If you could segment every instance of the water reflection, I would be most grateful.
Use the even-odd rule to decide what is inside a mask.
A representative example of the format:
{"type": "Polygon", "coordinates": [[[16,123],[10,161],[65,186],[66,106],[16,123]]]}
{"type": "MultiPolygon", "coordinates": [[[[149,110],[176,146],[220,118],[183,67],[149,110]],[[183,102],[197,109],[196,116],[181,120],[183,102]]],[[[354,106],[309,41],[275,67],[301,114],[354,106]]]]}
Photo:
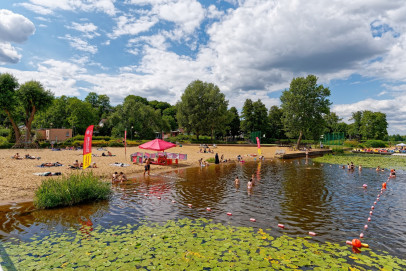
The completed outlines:
{"type": "MultiPolygon", "coordinates": [[[[91,228],[99,225],[106,227],[119,224],[136,224],[145,219],[154,222],[163,222],[171,219],[204,217],[225,224],[263,228],[271,228],[274,235],[283,234],[305,236],[310,231],[318,233],[314,240],[322,242],[327,241],[344,244],[346,240],[358,237],[368,219],[371,204],[375,201],[383,180],[387,178],[389,172],[378,172],[368,169],[349,171],[338,166],[314,164],[310,158],[307,164],[305,159],[286,161],[276,159],[246,163],[231,163],[179,170],[142,178],[113,186],[114,194],[111,200],[68,208],[51,210],[34,210],[31,204],[20,204],[0,208],[0,238],[5,239],[16,237],[25,240],[36,234],[45,235],[52,231],[65,231],[70,227],[83,231],[85,235],[91,233],[91,228]],[[246,184],[252,177],[256,183],[250,191],[246,184]],[[234,181],[237,175],[240,180],[240,185],[236,185],[234,181]],[[278,223],[285,224],[285,229],[277,228],[278,223]],[[367,190],[362,187],[363,183],[369,184],[367,190]],[[254,218],[257,222],[251,222],[249,218],[254,218]]],[[[364,240],[373,248],[386,250],[399,257],[406,255],[406,234],[403,229],[406,219],[404,208],[406,201],[403,195],[406,191],[404,173],[398,171],[398,177],[390,182],[387,189],[376,206],[364,240]]]]}

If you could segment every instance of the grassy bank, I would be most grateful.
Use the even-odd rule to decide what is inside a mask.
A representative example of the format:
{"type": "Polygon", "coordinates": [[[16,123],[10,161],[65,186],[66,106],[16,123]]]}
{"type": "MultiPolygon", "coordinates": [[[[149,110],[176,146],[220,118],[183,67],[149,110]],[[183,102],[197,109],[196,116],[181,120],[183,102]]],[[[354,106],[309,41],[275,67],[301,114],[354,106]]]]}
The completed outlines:
{"type": "Polygon", "coordinates": [[[73,174],[67,177],[63,176],[62,178],[45,180],[35,192],[34,205],[38,208],[49,208],[69,206],[84,202],[99,200],[109,198],[111,193],[110,184],[102,181],[96,176],[95,176],[91,172],[83,174],[73,174]]]}
{"type": "Polygon", "coordinates": [[[325,155],[321,157],[314,158],[313,161],[321,163],[338,164],[343,165],[347,165],[347,163],[353,162],[356,166],[361,165],[364,167],[369,167],[376,168],[378,165],[382,168],[388,168],[401,169],[406,170],[406,157],[399,156],[385,155],[380,155],[358,154],[338,154],[334,155],[328,154],[330,155],[325,155]]]}
{"type": "Polygon", "coordinates": [[[310,237],[290,237],[286,235],[276,237],[270,236],[271,230],[256,229],[245,227],[234,227],[201,219],[195,220],[183,219],[175,222],[170,220],[166,224],[113,226],[109,229],[89,226],[81,231],[58,234],[52,234],[41,239],[36,237],[32,242],[20,242],[16,244],[3,242],[4,250],[0,252],[0,262],[5,270],[50,270],[62,268],[69,270],[226,270],[289,270],[293,269],[310,270],[406,270],[406,261],[386,254],[380,251],[362,248],[362,254],[354,254],[349,246],[341,244],[313,242],[310,237]]]}

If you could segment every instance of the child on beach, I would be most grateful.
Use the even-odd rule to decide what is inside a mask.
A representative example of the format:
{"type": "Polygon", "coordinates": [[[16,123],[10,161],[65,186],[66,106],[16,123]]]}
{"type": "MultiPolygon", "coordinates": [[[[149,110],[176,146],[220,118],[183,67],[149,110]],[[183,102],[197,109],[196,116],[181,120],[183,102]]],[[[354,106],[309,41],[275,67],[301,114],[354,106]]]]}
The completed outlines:
{"type": "Polygon", "coordinates": [[[144,175],[145,177],[145,173],[148,172],[148,177],[150,174],[150,165],[151,161],[149,157],[146,162],[146,164],[144,168],[144,175]]]}
{"type": "Polygon", "coordinates": [[[238,177],[238,175],[234,181],[236,185],[239,185],[240,181],[238,177]]]}

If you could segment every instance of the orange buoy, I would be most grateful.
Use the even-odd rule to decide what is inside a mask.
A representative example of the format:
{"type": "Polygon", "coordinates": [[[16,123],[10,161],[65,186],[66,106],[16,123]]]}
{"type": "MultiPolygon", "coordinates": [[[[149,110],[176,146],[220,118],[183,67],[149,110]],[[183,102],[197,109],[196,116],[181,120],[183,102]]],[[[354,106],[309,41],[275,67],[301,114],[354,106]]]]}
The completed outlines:
{"type": "Polygon", "coordinates": [[[385,182],[383,183],[382,184],[382,189],[386,189],[386,187],[387,183],[385,182]]]}
{"type": "Polygon", "coordinates": [[[353,246],[357,248],[360,248],[362,245],[360,240],[355,238],[354,238],[351,243],[352,243],[353,246]]]}

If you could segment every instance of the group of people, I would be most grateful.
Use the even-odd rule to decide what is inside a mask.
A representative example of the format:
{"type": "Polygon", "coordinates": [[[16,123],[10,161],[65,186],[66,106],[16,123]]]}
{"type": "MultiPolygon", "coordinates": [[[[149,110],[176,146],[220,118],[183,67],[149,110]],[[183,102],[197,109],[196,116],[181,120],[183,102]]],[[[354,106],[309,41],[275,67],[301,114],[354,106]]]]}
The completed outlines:
{"type": "Polygon", "coordinates": [[[113,156],[111,152],[109,151],[108,150],[106,155],[104,152],[103,152],[101,156],[113,156]]]}
{"type": "Polygon", "coordinates": [[[119,173],[119,175],[116,171],[114,174],[113,172],[112,179],[112,183],[117,182],[122,182],[127,181],[127,179],[126,175],[122,172],[119,173]]]}
{"type": "MultiPolygon", "coordinates": [[[[252,174],[252,176],[248,182],[247,183],[247,189],[250,191],[253,187],[255,183],[254,179],[255,180],[254,174],[252,174]]],[[[240,185],[240,181],[238,176],[237,175],[234,181],[235,185],[238,187],[240,185]]]]}

